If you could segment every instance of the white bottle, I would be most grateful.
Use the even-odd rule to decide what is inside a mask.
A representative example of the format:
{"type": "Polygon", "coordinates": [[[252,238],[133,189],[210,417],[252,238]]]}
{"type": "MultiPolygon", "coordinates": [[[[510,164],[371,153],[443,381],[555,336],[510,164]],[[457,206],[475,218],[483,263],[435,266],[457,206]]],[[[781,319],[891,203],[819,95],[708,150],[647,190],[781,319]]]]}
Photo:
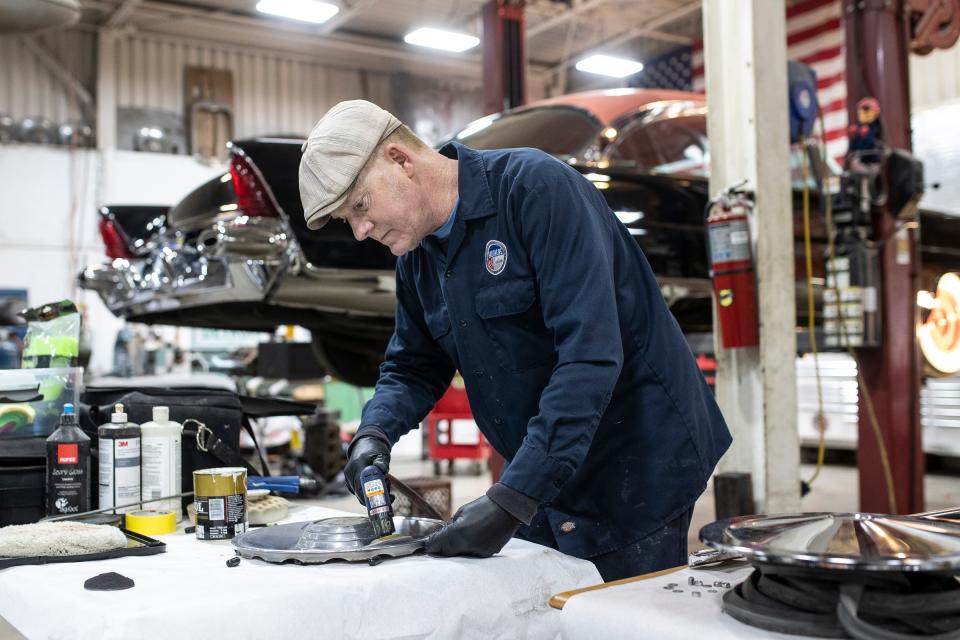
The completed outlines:
{"type": "MultiPolygon", "coordinates": [[[[153,410],[153,421],[141,424],[142,440],[142,476],[141,491],[143,500],[151,500],[157,498],[182,493],[181,466],[181,450],[182,424],[169,420],[169,409],[165,406],[155,406],[153,410]]],[[[145,509],[174,511],[178,523],[182,518],[181,498],[174,498],[168,500],[144,505],[145,509]]]]}
{"type": "Polygon", "coordinates": [[[122,404],[116,404],[110,423],[102,425],[98,428],[99,473],[99,508],[115,507],[114,513],[121,513],[135,509],[141,497],[141,429],[135,424],[127,421],[127,415],[122,404]],[[122,510],[116,507],[131,507],[122,510]]]}

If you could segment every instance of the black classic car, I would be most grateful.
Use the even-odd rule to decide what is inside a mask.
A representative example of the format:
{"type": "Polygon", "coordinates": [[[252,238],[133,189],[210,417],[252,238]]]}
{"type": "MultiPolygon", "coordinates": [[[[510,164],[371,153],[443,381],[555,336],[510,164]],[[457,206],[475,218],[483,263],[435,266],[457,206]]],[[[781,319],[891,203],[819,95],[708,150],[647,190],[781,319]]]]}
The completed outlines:
{"type": "MultiPolygon", "coordinates": [[[[272,330],[281,324],[297,324],[311,330],[317,359],[333,375],[352,384],[372,385],[393,327],[395,257],[373,240],[356,242],[348,225],[333,223],[316,232],[305,229],[297,181],[302,140],[258,138],[230,143],[230,171],[198,188],[170,210],[152,207],[106,207],[101,210],[101,233],[112,263],[88,266],[79,277],[82,287],[97,290],[111,311],[134,322],[248,330],[272,330]]],[[[473,148],[537,147],[571,164],[593,182],[645,252],[659,280],[664,297],[684,330],[690,334],[711,332],[710,288],[704,225],[707,185],[706,103],[702,95],[688,92],[629,89],[580,93],[547,100],[472,122],[453,138],[473,148]]],[[[933,276],[960,268],[960,221],[926,211],[922,215],[924,265],[933,276]]],[[[810,153],[815,176],[830,172],[815,153],[810,153]]],[[[813,231],[818,244],[823,246],[823,225],[813,231]]],[[[797,221],[798,256],[804,255],[797,221]]]]}

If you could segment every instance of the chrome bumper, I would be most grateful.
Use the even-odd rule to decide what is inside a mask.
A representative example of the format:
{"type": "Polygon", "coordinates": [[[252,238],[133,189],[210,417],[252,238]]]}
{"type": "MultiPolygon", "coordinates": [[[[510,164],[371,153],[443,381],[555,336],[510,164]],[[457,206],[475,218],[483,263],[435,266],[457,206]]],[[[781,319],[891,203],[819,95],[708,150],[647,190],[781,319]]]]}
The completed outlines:
{"type": "Polygon", "coordinates": [[[138,259],[117,259],[108,264],[89,265],[78,277],[81,288],[96,291],[114,315],[127,318],[229,302],[253,302],[355,315],[393,317],[395,302],[394,272],[354,270],[321,269],[307,263],[288,223],[281,218],[252,218],[240,215],[233,218],[219,221],[199,231],[194,242],[186,242],[181,232],[168,232],[156,239],[149,257],[138,259]]]}

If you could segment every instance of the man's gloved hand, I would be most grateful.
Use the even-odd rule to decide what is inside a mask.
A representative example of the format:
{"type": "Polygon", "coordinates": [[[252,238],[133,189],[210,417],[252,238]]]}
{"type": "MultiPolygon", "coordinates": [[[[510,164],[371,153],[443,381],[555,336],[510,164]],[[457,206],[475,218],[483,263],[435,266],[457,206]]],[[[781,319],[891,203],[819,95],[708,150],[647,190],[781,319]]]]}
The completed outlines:
{"type": "Polygon", "coordinates": [[[344,476],[348,489],[357,497],[361,504],[366,504],[362,486],[360,482],[360,475],[365,468],[370,465],[376,466],[385,474],[389,472],[390,454],[390,445],[378,436],[372,435],[360,435],[350,446],[348,460],[344,470],[344,476]]]}
{"type": "Polygon", "coordinates": [[[448,556],[464,555],[485,558],[499,552],[521,525],[519,521],[485,495],[460,508],[449,522],[444,524],[442,528],[426,540],[426,552],[433,555],[448,556]]]}

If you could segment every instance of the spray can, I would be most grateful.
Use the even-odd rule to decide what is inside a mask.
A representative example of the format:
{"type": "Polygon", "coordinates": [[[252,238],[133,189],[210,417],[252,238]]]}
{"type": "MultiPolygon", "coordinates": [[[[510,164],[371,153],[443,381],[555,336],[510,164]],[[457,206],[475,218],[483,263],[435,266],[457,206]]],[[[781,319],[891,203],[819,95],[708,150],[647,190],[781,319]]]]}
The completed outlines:
{"type": "MultiPolygon", "coordinates": [[[[128,421],[122,404],[116,404],[110,422],[98,427],[99,477],[99,507],[103,509],[109,507],[121,507],[139,504],[141,497],[141,430],[139,426],[128,421]]],[[[113,513],[129,511],[131,509],[115,509],[113,513]]]]}
{"type": "Polygon", "coordinates": [[[392,535],[395,531],[393,520],[393,511],[390,503],[389,486],[383,474],[379,468],[370,464],[361,471],[360,481],[363,488],[369,518],[373,526],[377,538],[392,535]]]}
{"type": "Polygon", "coordinates": [[[59,426],[46,440],[46,514],[50,516],[90,511],[90,439],[79,427],[73,404],[65,404],[59,426]]]}
{"type": "MultiPolygon", "coordinates": [[[[182,492],[182,481],[181,474],[182,456],[181,449],[182,425],[169,419],[169,408],[165,406],[155,406],[152,413],[153,421],[141,424],[142,462],[141,496],[143,500],[152,500],[164,496],[176,495],[182,492]]],[[[152,509],[173,511],[176,515],[176,521],[180,522],[182,518],[182,509],[179,497],[160,502],[156,502],[151,505],[152,509]]]]}

